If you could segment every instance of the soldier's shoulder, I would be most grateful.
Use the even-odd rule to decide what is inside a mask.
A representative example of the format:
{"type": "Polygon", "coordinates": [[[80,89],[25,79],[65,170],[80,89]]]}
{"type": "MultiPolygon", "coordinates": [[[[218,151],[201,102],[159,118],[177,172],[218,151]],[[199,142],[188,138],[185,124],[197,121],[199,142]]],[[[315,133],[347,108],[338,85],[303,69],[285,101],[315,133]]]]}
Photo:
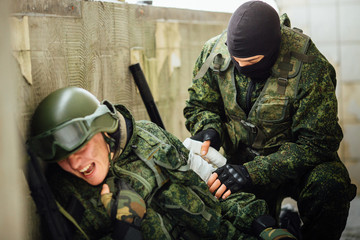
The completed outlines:
{"type": "Polygon", "coordinates": [[[335,74],[334,72],[335,70],[332,64],[328,60],[320,51],[316,46],[312,40],[310,38],[310,43],[308,49],[306,53],[309,56],[313,56],[313,61],[304,64],[305,68],[306,69],[310,70],[313,72],[326,74],[328,73],[335,74]],[[308,68],[305,67],[308,66],[308,68]]]}
{"type": "Polygon", "coordinates": [[[144,131],[155,132],[162,131],[160,130],[158,125],[148,120],[139,120],[137,121],[136,122],[136,127],[138,131],[144,131]]]}
{"type": "Polygon", "coordinates": [[[306,54],[314,57],[312,62],[308,63],[304,63],[302,68],[301,75],[302,80],[300,82],[300,86],[307,88],[312,88],[315,86],[319,86],[323,84],[333,84],[336,88],[336,72],[334,67],[321,52],[320,52],[312,41],[310,41],[310,44],[306,54]]]}
{"type": "Polygon", "coordinates": [[[156,124],[150,121],[146,120],[139,120],[141,121],[136,121],[136,132],[137,136],[141,136],[140,137],[148,142],[154,143],[166,139],[166,131],[161,128],[156,124]]]}

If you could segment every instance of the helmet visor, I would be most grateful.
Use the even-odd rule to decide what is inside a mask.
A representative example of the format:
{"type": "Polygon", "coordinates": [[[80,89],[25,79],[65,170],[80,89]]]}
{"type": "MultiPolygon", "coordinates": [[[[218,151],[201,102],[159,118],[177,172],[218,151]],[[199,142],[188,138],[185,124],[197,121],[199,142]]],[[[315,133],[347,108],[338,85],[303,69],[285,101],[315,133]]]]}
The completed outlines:
{"type": "Polygon", "coordinates": [[[79,118],[73,119],[62,124],[53,129],[50,130],[29,139],[29,145],[32,150],[40,157],[44,159],[50,159],[55,158],[57,149],[60,148],[67,152],[71,152],[75,150],[85,142],[88,138],[88,137],[93,135],[95,133],[91,127],[94,120],[108,113],[112,115],[116,115],[113,105],[109,104],[105,105],[101,104],[94,113],[83,118],[79,118]]]}

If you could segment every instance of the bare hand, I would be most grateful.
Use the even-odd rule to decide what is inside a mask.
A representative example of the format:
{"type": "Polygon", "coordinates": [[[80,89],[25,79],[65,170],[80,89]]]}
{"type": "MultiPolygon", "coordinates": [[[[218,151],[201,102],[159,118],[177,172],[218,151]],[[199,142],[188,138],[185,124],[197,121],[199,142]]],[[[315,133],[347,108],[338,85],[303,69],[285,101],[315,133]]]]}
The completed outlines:
{"type": "Polygon", "coordinates": [[[201,147],[201,152],[200,150],[201,156],[205,156],[208,152],[211,142],[210,140],[206,140],[208,141],[204,141],[201,147]]]}
{"type": "Polygon", "coordinates": [[[102,195],[110,193],[110,190],[108,185],[107,184],[103,184],[101,192],[101,196],[102,195]]]}
{"type": "Polygon", "coordinates": [[[210,192],[212,193],[216,190],[215,196],[216,198],[220,198],[222,195],[222,199],[226,199],[229,195],[230,197],[231,191],[226,189],[228,188],[223,184],[222,184],[218,178],[218,174],[217,173],[213,173],[210,177],[207,183],[210,192]]]}

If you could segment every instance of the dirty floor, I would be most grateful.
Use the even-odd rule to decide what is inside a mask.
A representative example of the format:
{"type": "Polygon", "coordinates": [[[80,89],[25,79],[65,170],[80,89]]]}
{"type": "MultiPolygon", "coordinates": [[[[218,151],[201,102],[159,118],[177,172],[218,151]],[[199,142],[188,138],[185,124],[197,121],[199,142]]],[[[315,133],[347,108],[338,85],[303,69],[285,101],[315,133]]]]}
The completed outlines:
{"type": "Polygon", "coordinates": [[[360,198],[358,195],[351,203],[348,220],[347,223],[346,227],[342,235],[341,240],[360,240],[360,198]]]}

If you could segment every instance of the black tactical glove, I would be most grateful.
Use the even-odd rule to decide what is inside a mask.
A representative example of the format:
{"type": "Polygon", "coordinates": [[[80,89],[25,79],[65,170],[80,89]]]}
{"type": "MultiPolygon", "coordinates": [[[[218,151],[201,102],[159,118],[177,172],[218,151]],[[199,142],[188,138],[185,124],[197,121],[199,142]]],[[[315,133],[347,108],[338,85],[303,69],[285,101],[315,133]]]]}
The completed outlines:
{"type": "Polygon", "coordinates": [[[217,150],[217,151],[220,149],[221,141],[219,133],[215,130],[211,128],[208,129],[204,130],[203,130],[191,137],[191,139],[203,142],[209,140],[210,140],[210,146],[217,150]]]}
{"type": "Polygon", "coordinates": [[[222,167],[219,168],[214,172],[218,174],[218,178],[222,184],[224,184],[231,192],[232,193],[236,193],[236,192],[248,190],[252,185],[252,181],[248,172],[245,166],[241,165],[237,165],[227,164],[222,167]]]}

